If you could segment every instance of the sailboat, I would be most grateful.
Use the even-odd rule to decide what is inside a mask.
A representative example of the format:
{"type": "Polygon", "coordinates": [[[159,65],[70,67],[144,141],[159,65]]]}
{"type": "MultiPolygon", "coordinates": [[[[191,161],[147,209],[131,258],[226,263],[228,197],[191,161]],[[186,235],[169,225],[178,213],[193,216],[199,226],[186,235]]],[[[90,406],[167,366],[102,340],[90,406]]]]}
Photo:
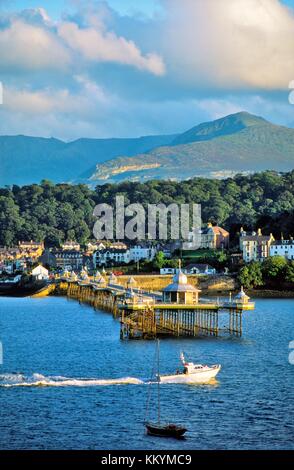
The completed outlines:
{"type": "MultiPolygon", "coordinates": [[[[147,434],[160,437],[166,437],[181,438],[186,433],[187,429],[179,425],[171,423],[164,423],[161,421],[160,404],[160,385],[159,362],[160,358],[159,347],[159,340],[157,340],[157,372],[156,376],[157,390],[157,422],[145,421],[145,425],[147,434]]],[[[147,418],[150,399],[150,392],[147,399],[146,414],[147,418]]]]}

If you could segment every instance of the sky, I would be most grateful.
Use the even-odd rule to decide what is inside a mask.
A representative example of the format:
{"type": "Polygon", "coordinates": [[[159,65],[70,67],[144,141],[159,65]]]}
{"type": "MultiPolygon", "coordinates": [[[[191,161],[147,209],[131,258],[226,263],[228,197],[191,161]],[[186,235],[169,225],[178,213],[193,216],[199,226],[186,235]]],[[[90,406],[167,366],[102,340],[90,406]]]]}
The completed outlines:
{"type": "Polygon", "coordinates": [[[0,0],[0,79],[3,89],[3,101],[0,105],[0,136],[21,134],[57,138],[68,141],[80,138],[131,137],[182,132],[200,123],[244,110],[262,116],[275,123],[294,127],[294,105],[289,102],[289,84],[294,82],[294,0],[50,0],[0,0]]]}

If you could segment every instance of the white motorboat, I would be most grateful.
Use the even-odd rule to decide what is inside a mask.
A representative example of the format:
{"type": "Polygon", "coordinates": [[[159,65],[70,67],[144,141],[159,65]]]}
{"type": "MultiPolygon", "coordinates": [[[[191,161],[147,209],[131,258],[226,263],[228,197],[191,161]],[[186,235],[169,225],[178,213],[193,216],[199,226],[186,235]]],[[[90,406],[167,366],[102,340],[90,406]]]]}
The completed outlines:
{"type": "Polygon", "coordinates": [[[173,383],[198,384],[202,384],[209,383],[213,379],[214,379],[221,369],[221,365],[220,364],[208,366],[209,365],[195,364],[192,362],[186,362],[183,352],[180,357],[183,365],[183,371],[177,371],[177,373],[173,375],[160,375],[160,383],[173,383]]]}

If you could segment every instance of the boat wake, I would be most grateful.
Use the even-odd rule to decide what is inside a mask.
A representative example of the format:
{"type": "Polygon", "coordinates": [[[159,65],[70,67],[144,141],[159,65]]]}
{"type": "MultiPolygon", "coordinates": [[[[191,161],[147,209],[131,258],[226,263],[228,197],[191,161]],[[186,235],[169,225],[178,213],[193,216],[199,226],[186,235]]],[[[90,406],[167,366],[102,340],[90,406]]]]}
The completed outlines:
{"type": "Polygon", "coordinates": [[[5,388],[15,387],[85,387],[102,386],[125,385],[129,384],[138,385],[145,383],[139,379],[131,377],[126,377],[114,379],[103,379],[73,378],[69,378],[61,376],[45,376],[41,374],[35,373],[31,376],[26,376],[22,374],[8,374],[0,375],[0,387],[7,387],[5,388]]]}

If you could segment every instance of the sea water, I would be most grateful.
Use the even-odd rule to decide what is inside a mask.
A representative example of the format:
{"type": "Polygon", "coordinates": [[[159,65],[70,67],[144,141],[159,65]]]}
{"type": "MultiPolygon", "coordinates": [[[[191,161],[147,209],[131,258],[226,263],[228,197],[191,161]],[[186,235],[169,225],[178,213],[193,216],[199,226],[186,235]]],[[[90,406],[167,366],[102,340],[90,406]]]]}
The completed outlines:
{"type": "MultiPolygon", "coordinates": [[[[161,373],[172,373],[180,366],[179,355],[183,349],[187,359],[206,364],[220,363],[223,367],[216,381],[208,385],[160,384],[162,419],[184,425],[188,430],[186,440],[146,437],[143,423],[150,376],[155,353],[155,341],[120,341],[119,336],[119,322],[109,314],[64,298],[50,297],[38,299],[22,299],[0,298],[0,339],[3,349],[3,363],[0,367],[0,449],[240,449],[294,449],[294,407],[293,403],[294,367],[289,360],[289,344],[294,338],[294,299],[257,299],[255,311],[243,313],[243,337],[189,339],[177,338],[163,339],[160,344],[161,360],[161,373]]],[[[156,387],[151,385],[151,414],[156,415],[156,387]]]]}

